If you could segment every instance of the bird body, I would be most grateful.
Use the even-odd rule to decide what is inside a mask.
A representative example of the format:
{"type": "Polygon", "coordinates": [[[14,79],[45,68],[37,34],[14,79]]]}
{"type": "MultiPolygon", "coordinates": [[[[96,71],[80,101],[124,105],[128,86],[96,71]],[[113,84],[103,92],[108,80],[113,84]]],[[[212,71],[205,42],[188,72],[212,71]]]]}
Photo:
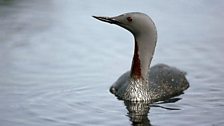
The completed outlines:
{"type": "Polygon", "coordinates": [[[147,80],[135,80],[130,77],[130,71],[127,72],[120,76],[116,82],[111,86],[110,91],[110,92],[114,94],[120,99],[131,101],[142,101],[155,102],[168,99],[178,95],[182,94],[184,90],[186,90],[189,86],[189,84],[185,76],[187,74],[186,73],[174,67],[169,66],[164,64],[157,64],[150,68],[147,80]]]}
{"type": "Polygon", "coordinates": [[[110,91],[114,94],[120,99],[131,101],[141,101],[154,102],[167,99],[181,94],[190,86],[185,76],[185,73],[178,69],[164,64],[159,64],[154,66],[150,68],[151,61],[153,57],[157,40],[157,32],[156,27],[154,23],[150,17],[143,13],[135,12],[127,13],[118,16],[112,17],[106,17],[92,16],[95,18],[102,21],[120,26],[126,29],[132,33],[134,37],[135,43],[134,41],[135,46],[133,59],[132,62],[131,70],[125,73],[111,86],[110,91]]]}

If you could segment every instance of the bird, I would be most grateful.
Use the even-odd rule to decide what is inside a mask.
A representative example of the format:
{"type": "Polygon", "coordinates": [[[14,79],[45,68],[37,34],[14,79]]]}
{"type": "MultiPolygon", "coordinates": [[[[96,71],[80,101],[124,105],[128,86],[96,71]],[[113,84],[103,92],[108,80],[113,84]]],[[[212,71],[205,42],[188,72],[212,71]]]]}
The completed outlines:
{"type": "Polygon", "coordinates": [[[166,100],[183,94],[185,90],[189,88],[189,83],[186,77],[186,72],[179,69],[175,67],[160,63],[155,65],[150,68],[150,65],[154,54],[157,41],[157,30],[155,24],[151,18],[147,14],[139,12],[131,12],[125,13],[120,15],[111,17],[103,16],[92,16],[101,21],[108,23],[117,25],[131,32],[134,38],[134,51],[132,63],[131,70],[126,72],[118,78],[110,88],[110,92],[115,95],[118,99],[127,101],[136,102],[149,102],[151,103],[166,100]]]}

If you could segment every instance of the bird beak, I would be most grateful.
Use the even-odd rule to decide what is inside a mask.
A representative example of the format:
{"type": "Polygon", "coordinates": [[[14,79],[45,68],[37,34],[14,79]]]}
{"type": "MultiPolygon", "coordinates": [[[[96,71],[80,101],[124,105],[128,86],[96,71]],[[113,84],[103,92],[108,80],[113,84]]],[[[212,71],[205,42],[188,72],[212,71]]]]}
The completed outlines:
{"type": "Polygon", "coordinates": [[[118,22],[115,18],[111,17],[95,16],[92,16],[95,18],[101,21],[113,24],[119,24],[119,20],[118,22]]]}

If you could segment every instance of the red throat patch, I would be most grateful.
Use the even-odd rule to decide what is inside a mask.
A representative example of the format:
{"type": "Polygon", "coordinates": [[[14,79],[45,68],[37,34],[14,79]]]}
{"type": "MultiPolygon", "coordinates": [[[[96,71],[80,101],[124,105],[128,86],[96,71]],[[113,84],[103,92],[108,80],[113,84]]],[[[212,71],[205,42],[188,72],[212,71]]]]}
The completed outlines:
{"type": "Polygon", "coordinates": [[[132,63],[131,72],[131,77],[135,79],[140,79],[142,77],[141,72],[141,65],[140,61],[139,54],[138,55],[139,50],[137,42],[135,40],[135,46],[134,55],[132,63]]]}

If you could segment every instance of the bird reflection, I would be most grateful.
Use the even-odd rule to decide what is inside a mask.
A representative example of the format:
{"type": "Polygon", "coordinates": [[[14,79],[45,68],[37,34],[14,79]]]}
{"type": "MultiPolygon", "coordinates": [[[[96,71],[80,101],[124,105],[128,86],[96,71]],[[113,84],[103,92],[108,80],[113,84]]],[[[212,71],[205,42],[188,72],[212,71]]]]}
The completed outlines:
{"type": "Polygon", "coordinates": [[[151,126],[150,121],[148,118],[148,115],[147,117],[150,108],[150,104],[146,102],[136,102],[124,101],[124,103],[128,111],[128,115],[133,126],[151,126]]]}
{"type": "Polygon", "coordinates": [[[151,126],[150,121],[149,117],[148,119],[148,114],[151,107],[157,107],[168,110],[181,110],[177,108],[171,108],[162,106],[161,104],[172,103],[174,103],[180,100],[180,98],[171,98],[173,99],[169,99],[161,102],[150,104],[152,103],[146,102],[138,102],[124,101],[124,103],[128,111],[128,117],[130,118],[130,122],[131,120],[133,126],[151,126]]]}

